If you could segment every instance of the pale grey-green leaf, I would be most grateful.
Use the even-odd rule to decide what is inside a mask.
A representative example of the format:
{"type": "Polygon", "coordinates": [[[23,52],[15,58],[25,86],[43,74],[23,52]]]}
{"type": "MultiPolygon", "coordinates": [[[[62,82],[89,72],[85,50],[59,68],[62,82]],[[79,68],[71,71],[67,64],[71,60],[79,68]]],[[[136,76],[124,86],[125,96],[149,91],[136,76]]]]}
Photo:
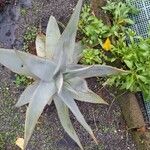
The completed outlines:
{"type": "Polygon", "coordinates": [[[56,57],[55,61],[58,62],[58,60],[57,59],[60,54],[60,50],[63,50],[65,54],[66,56],[67,54],[66,64],[68,64],[72,62],[74,51],[75,45],[75,41],[76,35],[78,24],[79,17],[82,4],[82,0],[79,0],[75,9],[73,15],[72,15],[70,20],[62,35],[59,40],[55,49],[55,59],[56,57]]]}
{"type": "Polygon", "coordinates": [[[58,59],[59,57],[56,68],[54,72],[54,76],[60,72],[61,71],[65,70],[66,66],[65,68],[66,64],[65,66],[66,62],[65,63],[66,59],[66,56],[64,52],[63,51],[62,49],[60,52],[60,55],[58,55],[58,59]]]}
{"type": "MultiPolygon", "coordinates": [[[[55,48],[58,41],[60,37],[60,31],[56,20],[52,15],[49,19],[46,31],[46,57],[49,58],[53,58],[54,56],[55,50],[56,50],[55,48]]],[[[60,49],[57,51],[60,52],[60,49]]]]}
{"type": "Polygon", "coordinates": [[[35,81],[35,82],[28,86],[21,95],[18,101],[15,106],[18,107],[20,107],[29,103],[30,102],[34,92],[38,86],[39,82],[37,81],[35,81]]]}
{"type": "Polygon", "coordinates": [[[77,64],[78,63],[82,56],[83,55],[81,55],[84,48],[84,46],[80,43],[82,42],[77,42],[76,44],[75,42],[75,47],[73,53],[72,57],[71,55],[70,56],[70,64],[77,64]],[[72,58],[71,60],[71,56],[72,58]]]}
{"type": "Polygon", "coordinates": [[[70,65],[69,67],[68,65],[68,70],[66,72],[65,78],[69,79],[72,78],[76,77],[87,78],[98,76],[102,77],[107,76],[108,76],[121,73],[123,73],[127,72],[121,69],[116,68],[111,66],[103,65],[95,65],[91,66],[77,65],[70,65]],[[75,69],[76,68],[78,69],[75,69]]]}
{"type": "Polygon", "coordinates": [[[98,95],[89,89],[85,80],[77,77],[69,80],[67,80],[67,84],[66,82],[65,86],[71,93],[74,99],[85,102],[94,103],[98,103],[107,104],[107,102],[106,102],[98,95]]]}
{"type": "Polygon", "coordinates": [[[29,140],[32,134],[36,124],[44,108],[49,101],[55,93],[56,91],[56,89],[54,81],[48,82],[44,82],[42,80],[36,89],[33,94],[32,99],[27,110],[26,116],[25,127],[25,135],[24,148],[26,147],[29,140]]]}
{"type": "MultiPolygon", "coordinates": [[[[31,72],[30,68],[27,67],[24,63],[18,56],[16,51],[15,50],[7,49],[0,48],[0,63],[11,70],[12,71],[19,74],[32,77],[35,78],[36,76],[31,72]]],[[[23,54],[25,53],[22,54],[26,56],[24,57],[27,57],[27,54],[23,54]]]]}
{"type": "Polygon", "coordinates": [[[22,60],[23,63],[24,61],[25,66],[27,66],[31,72],[41,79],[41,80],[46,81],[50,81],[52,79],[54,72],[56,68],[56,64],[54,63],[50,60],[46,58],[39,57],[31,54],[25,53],[18,51],[17,52],[18,57],[22,60]]]}
{"type": "Polygon", "coordinates": [[[20,51],[16,50],[8,49],[4,49],[0,48],[0,63],[7,67],[8,68],[12,71],[19,74],[27,76],[30,76],[34,78],[38,78],[37,77],[45,81],[50,81],[53,76],[53,74],[56,68],[56,64],[52,62],[52,61],[45,58],[38,57],[34,55],[20,51]]]}
{"type": "Polygon", "coordinates": [[[45,57],[46,55],[45,42],[46,38],[44,34],[40,33],[39,33],[36,38],[36,50],[37,56],[41,57],[45,57]]]}
{"type": "Polygon", "coordinates": [[[56,85],[58,94],[60,92],[63,86],[63,74],[61,73],[59,73],[56,78],[55,81],[56,79],[56,85]]]}
{"type": "Polygon", "coordinates": [[[59,92],[59,97],[68,107],[72,113],[73,113],[76,118],[85,129],[91,136],[93,138],[96,143],[97,143],[97,141],[90,126],[87,124],[83,116],[74,100],[67,90],[63,90],[63,92],[62,90],[60,94],[59,92]]]}
{"type": "Polygon", "coordinates": [[[54,96],[54,103],[55,103],[59,118],[62,125],[64,129],[68,134],[79,146],[82,150],[83,150],[83,148],[77,135],[74,129],[69,116],[69,112],[68,108],[61,100],[58,96],[54,96]]]}

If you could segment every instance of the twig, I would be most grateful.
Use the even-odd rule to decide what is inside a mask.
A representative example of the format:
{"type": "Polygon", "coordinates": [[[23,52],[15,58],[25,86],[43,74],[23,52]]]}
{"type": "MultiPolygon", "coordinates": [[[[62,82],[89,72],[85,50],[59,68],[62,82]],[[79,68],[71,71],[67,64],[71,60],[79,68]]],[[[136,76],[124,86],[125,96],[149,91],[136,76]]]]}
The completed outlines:
{"type": "Polygon", "coordinates": [[[98,127],[97,126],[95,117],[94,112],[93,110],[92,110],[94,122],[95,128],[96,126],[96,131],[98,131],[98,127]]]}
{"type": "Polygon", "coordinates": [[[128,92],[126,91],[117,96],[115,97],[114,95],[114,99],[112,100],[112,104],[111,102],[109,109],[108,107],[107,115],[110,111],[110,109],[111,109],[114,102],[114,101],[126,93],[128,92]]]}

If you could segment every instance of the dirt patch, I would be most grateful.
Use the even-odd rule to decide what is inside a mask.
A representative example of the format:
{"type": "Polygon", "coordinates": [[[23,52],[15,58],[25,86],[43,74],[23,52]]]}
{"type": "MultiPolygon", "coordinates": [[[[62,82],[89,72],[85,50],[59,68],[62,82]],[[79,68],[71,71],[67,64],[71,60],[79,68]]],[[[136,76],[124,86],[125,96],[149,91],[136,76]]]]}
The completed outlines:
{"type": "MultiPolygon", "coordinates": [[[[126,127],[121,115],[121,112],[116,102],[111,109],[111,110],[108,114],[108,106],[97,105],[82,103],[77,102],[81,111],[84,115],[87,122],[92,128],[99,142],[97,147],[92,140],[82,127],[81,127],[72,114],[71,115],[71,119],[80,138],[86,150],[92,150],[99,149],[110,150],[125,150],[129,149],[134,150],[135,148],[130,136],[126,131],[126,127]]],[[[0,85],[1,89],[0,97],[1,101],[0,110],[0,120],[1,118],[0,127],[0,136],[2,137],[2,141],[1,141],[3,145],[2,150],[16,150],[15,141],[17,137],[23,137],[24,123],[25,116],[25,112],[26,106],[18,109],[13,106],[17,101],[18,97],[22,90],[21,87],[18,91],[12,80],[11,72],[6,69],[1,68],[1,81],[0,85]]],[[[37,125],[33,136],[29,144],[28,149],[31,150],[47,150],[52,149],[61,150],[78,149],[77,145],[72,141],[62,128],[58,119],[56,110],[53,104],[51,106],[46,108],[37,125]]],[[[109,92],[105,89],[101,90],[98,82],[94,79],[90,80],[90,87],[92,86],[97,93],[102,94],[108,101],[112,100],[113,96],[111,96],[109,92]]]]}
{"type": "MultiPolygon", "coordinates": [[[[120,109],[119,108],[117,102],[115,102],[108,114],[108,106],[82,103],[77,102],[81,111],[85,117],[86,121],[92,128],[100,144],[97,147],[89,136],[76,120],[71,113],[71,119],[80,138],[82,143],[86,150],[135,150],[135,147],[130,136],[126,130],[126,125],[122,118],[120,109]]],[[[15,84],[13,83],[14,79],[14,75],[8,70],[0,65],[0,131],[0,149],[5,150],[15,150],[19,149],[15,145],[15,140],[19,137],[23,137],[25,114],[26,106],[18,109],[18,108],[13,107],[24,87],[17,88],[15,84]]],[[[44,30],[50,15],[54,15],[56,19],[65,23],[66,23],[77,1],[77,0],[36,0],[32,0],[32,7],[27,7],[21,8],[21,16],[17,22],[17,30],[15,30],[15,41],[12,45],[17,48],[21,48],[22,44],[23,36],[22,36],[27,27],[32,25],[37,26],[41,23],[44,30]]],[[[28,147],[28,150],[72,150],[70,149],[78,150],[79,148],[65,132],[60,124],[55,107],[53,104],[51,106],[46,108],[39,121],[37,125],[34,133],[28,147]]],[[[94,78],[88,80],[89,86],[96,92],[101,95],[110,103],[114,98],[113,94],[109,93],[107,89],[103,88],[101,90],[100,83],[94,78]]]]}

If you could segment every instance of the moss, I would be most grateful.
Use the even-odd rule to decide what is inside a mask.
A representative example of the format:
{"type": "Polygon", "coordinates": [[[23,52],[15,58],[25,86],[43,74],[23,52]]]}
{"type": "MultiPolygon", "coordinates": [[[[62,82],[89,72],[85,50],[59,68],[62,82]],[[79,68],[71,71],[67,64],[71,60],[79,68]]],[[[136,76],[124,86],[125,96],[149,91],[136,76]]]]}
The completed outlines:
{"type": "Polygon", "coordinates": [[[0,149],[4,149],[3,148],[5,144],[5,137],[4,133],[0,133],[0,149]]]}
{"type": "Polygon", "coordinates": [[[24,41],[27,42],[34,42],[36,37],[37,29],[37,28],[33,26],[29,26],[26,30],[26,33],[25,31],[23,38],[24,36],[24,41]]]}
{"type": "Polygon", "coordinates": [[[149,150],[150,148],[150,133],[149,132],[145,132],[145,133],[135,131],[131,131],[131,133],[134,139],[136,144],[137,150],[149,150]]]}
{"type": "Polygon", "coordinates": [[[1,88],[2,90],[2,96],[0,108],[0,114],[3,114],[1,115],[0,116],[0,131],[1,129],[0,138],[0,149],[6,149],[10,146],[15,146],[15,143],[17,136],[22,136],[23,134],[23,129],[24,131],[23,125],[21,121],[20,114],[18,110],[14,107],[13,108],[15,101],[12,97],[11,92],[10,94],[9,89],[6,85],[1,88]]]}
{"type": "Polygon", "coordinates": [[[16,74],[15,76],[15,80],[14,83],[15,83],[17,87],[30,85],[33,81],[32,80],[32,79],[25,77],[27,76],[21,75],[16,74]]]}
{"type": "Polygon", "coordinates": [[[23,17],[27,15],[27,11],[28,12],[26,8],[21,8],[20,12],[22,17],[23,15],[23,17]]]}

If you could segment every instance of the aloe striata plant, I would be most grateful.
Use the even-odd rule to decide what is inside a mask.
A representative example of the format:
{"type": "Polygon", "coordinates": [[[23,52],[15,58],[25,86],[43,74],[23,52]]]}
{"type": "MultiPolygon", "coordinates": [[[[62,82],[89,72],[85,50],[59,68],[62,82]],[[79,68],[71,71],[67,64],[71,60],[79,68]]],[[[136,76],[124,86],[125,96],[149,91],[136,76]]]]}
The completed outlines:
{"type": "Polygon", "coordinates": [[[42,34],[37,35],[36,42],[36,48],[38,56],[27,53],[20,51],[0,48],[0,63],[2,64],[14,72],[23,75],[31,77],[35,80],[32,84],[28,86],[20,97],[16,105],[18,107],[22,106],[29,103],[27,110],[26,117],[25,126],[24,149],[25,149],[32,134],[35,126],[45,106],[48,104],[50,105],[53,99],[56,106],[61,124],[70,137],[78,144],[81,149],[83,148],[70,120],[69,115],[69,109],[75,116],[82,126],[84,127],[94,140],[97,144],[97,141],[90,127],[86,122],[77,105],[74,100],[75,99],[86,102],[107,104],[104,100],[89,89],[86,82],[83,78],[87,78],[95,76],[102,76],[116,74],[120,73],[125,71],[113,67],[104,65],[100,65],[86,66],[77,64],[81,50],[81,47],[79,43],[75,43],[77,29],[80,12],[82,4],[82,0],[79,0],[74,12],[67,26],[61,36],[55,17],[51,16],[49,20],[46,32],[46,36],[42,34]]]}

